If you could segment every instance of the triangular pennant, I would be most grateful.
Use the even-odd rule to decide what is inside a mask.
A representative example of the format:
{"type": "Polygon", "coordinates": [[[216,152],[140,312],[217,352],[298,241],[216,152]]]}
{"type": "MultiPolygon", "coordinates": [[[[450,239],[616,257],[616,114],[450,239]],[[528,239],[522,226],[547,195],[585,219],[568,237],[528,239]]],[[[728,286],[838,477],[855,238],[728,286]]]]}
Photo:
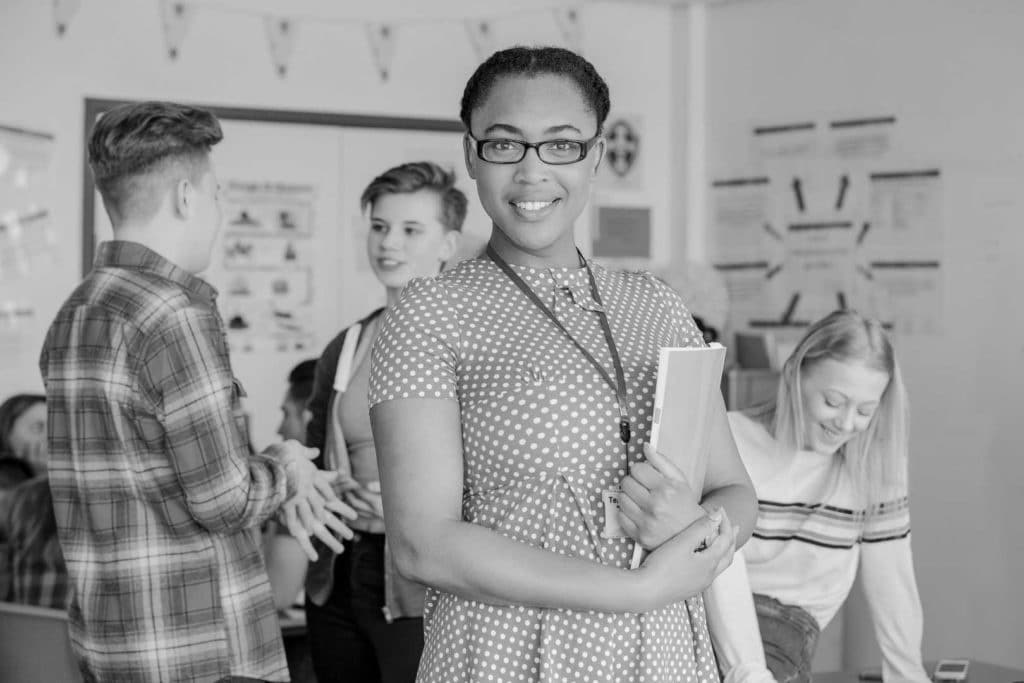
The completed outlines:
{"type": "Polygon", "coordinates": [[[495,51],[494,46],[495,42],[492,27],[488,20],[477,19],[466,19],[465,26],[470,42],[478,60],[482,61],[491,55],[495,51]]]}
{"type": "Polygon", "coordinates": [[[60,37],[64,35],[71,21],[79,9],[81,0],[53,0],[53,6],[54,20],[57,32],[60,37]]]}
{"type": "Polygon", "coordinates": [[[394,55],[395,41],[395,28],[389,24],[368,24],[367,31],[372,54],[379,73],[382,80],[388,80],[392,60],[394,55]]]}
{"type": "Polygon", "coordinates": [[[161,0],[160,5],[162,23],[169,56],[173,59],[177,58],[180,47],[196,9],[193,5],[177,0],[161,0]]]}
{"type": "Polygon", "coordinates": [[[568,48],[576,52],[580,52],[582,33],[579,10],[573,7],[553,8],[554,16],[563,38],[568,48]]]}
{"type": "Polygon", "coordinates": [[[265,21],[271,56],[278,73],[282,78],[286,75],[289,61],[295,45],[296,24],[288,18],[270,16],[266,16],[265,21]]]}

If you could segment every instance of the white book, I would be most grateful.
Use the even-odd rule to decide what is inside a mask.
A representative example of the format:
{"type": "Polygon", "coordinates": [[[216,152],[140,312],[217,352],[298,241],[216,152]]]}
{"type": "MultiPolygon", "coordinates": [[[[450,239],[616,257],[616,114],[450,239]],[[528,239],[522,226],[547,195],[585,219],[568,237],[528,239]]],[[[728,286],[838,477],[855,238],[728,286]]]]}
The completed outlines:
{"type": "Polygon", "coordinates": [[[710,430],[709,418],[720,389],[726,349],[721,344],[713,343],[706,347],[665,347],[660,350],[658,373],[650,441],[651,447],[665,456],[684,472],[692,488],[696,491],[702,490],[709,456],[710,430]]]}
{"type": "MultiPolygon", "coordinates": [[[[698,493],[703,490],[709,455],[712,411],[717,402],[716,396],[721,390],[721,380],[726,350],[721,344],[713,343],[706,347],[663,347],[660,352],[650,443],[651,447],[673,462],[685,475],[692,489],[698,493]]],[[[642,555],[642,547],[636,542],[630,568],[638,568],[642,555]]]]}

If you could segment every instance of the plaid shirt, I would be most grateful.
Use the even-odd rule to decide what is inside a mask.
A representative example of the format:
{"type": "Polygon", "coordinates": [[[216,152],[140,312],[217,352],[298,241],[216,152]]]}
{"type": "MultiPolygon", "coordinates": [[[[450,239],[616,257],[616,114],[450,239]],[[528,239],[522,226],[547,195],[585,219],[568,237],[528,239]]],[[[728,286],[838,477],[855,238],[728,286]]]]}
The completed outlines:
{"type": "Polygon", "coordinates": [[[288,675],[280,630],[257,539],[258,525],[278,508],[287,495],[284,467],[267,457],[251,456],[233,418],[242,389],[233,376],[221,319],[215,304],[216,290],[140,244],[114,241],[101,244],[93,271],[65,302],[48,332],[40,359],[49,413],[50,482],[59,535],[73,591],[69,609],[71,639],[87,679],[146,681],[212,681],[231,675],[286,682],[288,675]]]}
{"type": "Polygon", "coordinates": [[[67,574],[62,559],[54,563],[44,558],[30,558],[12,550],[10,558],[11,562],[11,601],[18,603],[63,610],[67,608],[69,587],[67,574]]]}

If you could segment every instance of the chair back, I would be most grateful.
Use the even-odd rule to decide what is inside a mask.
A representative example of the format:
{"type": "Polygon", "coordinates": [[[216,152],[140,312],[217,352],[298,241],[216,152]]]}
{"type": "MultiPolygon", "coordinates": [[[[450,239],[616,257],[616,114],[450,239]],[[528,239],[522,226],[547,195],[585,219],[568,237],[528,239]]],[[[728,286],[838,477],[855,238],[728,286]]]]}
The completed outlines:
{"type": "Polygon", "coordinates": [[[58,683],[81,683],[82,678],[72,651],[68,631],[68,619],[65,611],[6,602],[0,602],[0,681],[7,683],[35,683],[43,681],[58,683]]]}

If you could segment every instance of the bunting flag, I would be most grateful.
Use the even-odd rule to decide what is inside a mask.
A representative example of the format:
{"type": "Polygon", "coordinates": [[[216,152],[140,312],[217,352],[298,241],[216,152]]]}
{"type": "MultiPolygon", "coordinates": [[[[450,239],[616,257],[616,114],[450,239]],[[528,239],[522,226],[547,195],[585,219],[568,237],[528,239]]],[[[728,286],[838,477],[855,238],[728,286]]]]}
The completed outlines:
{"type": "Polygon", "coordinates": [[[272,60],[279,76],[285,77],[288,66],[295,44],[296,25],[289,18],[266,16],[265,23],[272,60]]]}
{"type": "MultiPolygon", "coordinates": [[[[168,54],[171,59],[177,59],[186,34],[195,15],[199,10],[252,16],[263,21],[268,41],[271,59],[278,74],[282,78],[286,76],[296,43],[299,23],[306,21],[336,24],[361,24],[366,30],[374,64],[382,81],[388,81],[397,46],[396,34],[399,26],[435,23],[462,23],[476,57],[481,61],[493,54],[499,44],[495,34],[496,21],[494,17],[469,16],[453,17],[414,17],[367,23],[366,19],[351,19],[342,17],[322,16],[285,17],[266,13],[243,5],[229,6],[210,0],[157,0],[168,54]]],[[[586,0],[565,0],[565,5],[561,6],[509,11],[510,16],[537,15],[537,21],[546,21],[538,15],[552,16],[567,48],[580,52],[582,40],[581,5],[586,0]]],[[[52,0],[56,29],[59,35],[64,35],[71,20],[78,10],[82,0],[52,0]]]]}
{"type": "Polygon", "coordinates": [[[467,32],[470,42],[477,57],[478,61],[483,61],[495,51],[495,42],[492,27],[489,21],[478,19],[468,19],[465,23],[467,32]]]}
{"type": "Polygon", "coordinates": [[[578,9],[573,7],[553,8],[555,20],[560,30],[567,47],[575,52],[579,52],[581,48],[582,28],[581,30],[580,15],[578,9]]]}
{"type": "Polygon", "coordinates": [[[162,23],[169,56],[172,60],[177,58],[181,44],[188,29],[190,23],[195,13],[195,7],[179,0],[161,0],[160,6],[162,23]]]}
{"type": "Polygon", "coordinates": [[[372,54],[379,73],[382,80],[388,80],[395,47],[395,31],[393,26],[389,24],[368,24],[367,29],[372,54]]]}
{"type": "Polygon", "coordinates": [[[59,36],[64,35],[70,22],[79,10],[81,0],[53,0],[53,11],[56,30],[59,36]]]}

